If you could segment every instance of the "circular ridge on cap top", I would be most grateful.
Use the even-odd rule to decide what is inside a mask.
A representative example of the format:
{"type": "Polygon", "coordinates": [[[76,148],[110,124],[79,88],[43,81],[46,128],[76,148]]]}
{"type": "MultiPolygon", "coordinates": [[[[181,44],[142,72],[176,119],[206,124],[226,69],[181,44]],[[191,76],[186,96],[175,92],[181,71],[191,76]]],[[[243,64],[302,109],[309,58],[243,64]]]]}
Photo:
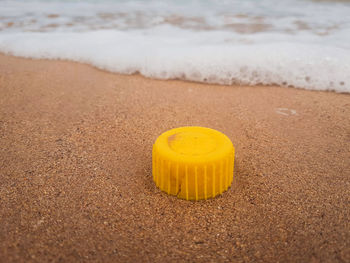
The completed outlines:
{"type": "Polygon", "coordinates": [[[209,128],[199,127],[180,127],[165,132],[158,137],[153,146],[152,161],[152,169],[153,179],[159,188],[169,194],[188,200],[199,200],[214,197],[226,191],[233,181],[234,157],[235,151],[232,143],[228,137],[220,132],[209,128]]]}

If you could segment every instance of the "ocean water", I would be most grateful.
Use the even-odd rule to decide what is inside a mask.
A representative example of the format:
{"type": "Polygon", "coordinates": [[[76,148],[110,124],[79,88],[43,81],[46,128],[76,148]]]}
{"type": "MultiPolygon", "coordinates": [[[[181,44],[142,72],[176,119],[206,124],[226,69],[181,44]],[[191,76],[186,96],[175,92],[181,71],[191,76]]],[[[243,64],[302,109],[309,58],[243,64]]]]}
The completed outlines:
{"type": "Polygon", "coordinates": [[[139,73],[147,77],[162,79],[179,79],[202,82],[231,85],[235,84],[244,85],[269,84],[316,90],[330,90],[340,92],[350,92],[350,1],[274,0],[166,0],[162,1],[148,0],[103,0],[99,1],[49,0],[0,0],[0,52],[23,57],[55,59],[64,59],[91,64],[101,69],[126,74],[139,73]]]}

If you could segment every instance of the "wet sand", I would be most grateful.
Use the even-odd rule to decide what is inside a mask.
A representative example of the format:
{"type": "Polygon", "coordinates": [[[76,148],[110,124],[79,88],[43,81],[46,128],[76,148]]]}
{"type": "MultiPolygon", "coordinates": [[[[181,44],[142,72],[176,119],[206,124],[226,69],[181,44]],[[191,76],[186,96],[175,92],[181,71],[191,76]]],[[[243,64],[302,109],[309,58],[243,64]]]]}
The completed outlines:
{"type": "Polygon", "coordinates": [[[140,76],[124,76],[101,71],[87,65],[62,61],[39,61],[0,55],[0,261],[7,262],[247,262],[350,262],[350,95],[330,92],[320,92],[278,87],[248,87],[207,85],[187,82],[150,80],[140,76]],[[151,167],[152,144],[161,133],[173,127],[197,125],[216,129],[226,134],[236,147],[235,178],[231,188],[221,196],[207,201],[194,202],[177,199],[158,190],[152,180],[151,167]]]}

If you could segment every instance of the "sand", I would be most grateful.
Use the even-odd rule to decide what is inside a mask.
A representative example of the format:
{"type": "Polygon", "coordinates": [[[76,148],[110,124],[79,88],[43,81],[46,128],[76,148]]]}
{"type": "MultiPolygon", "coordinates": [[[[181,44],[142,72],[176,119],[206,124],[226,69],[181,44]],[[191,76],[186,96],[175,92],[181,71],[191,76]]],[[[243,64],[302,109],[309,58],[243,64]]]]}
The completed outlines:
{"type": "Polygon", "coordinates": [[[249,87],[208,85],[178,81],[151,80],[138,75],[126,76],[104,72],[87,65],[72,62],[23,59],[0,55],[0,262],[247,262],[251,261],[272,262],[350,262],[350,95],[268,86],[249,87]],[[221,196],[207,201],[191,202],[167,195],[156,188],[151,176],[151,151],[153,142],[163,131],[185,125],[198,125],[216,129],[226,134],[236,147],[235,178],[231,188],[221,196]]]}

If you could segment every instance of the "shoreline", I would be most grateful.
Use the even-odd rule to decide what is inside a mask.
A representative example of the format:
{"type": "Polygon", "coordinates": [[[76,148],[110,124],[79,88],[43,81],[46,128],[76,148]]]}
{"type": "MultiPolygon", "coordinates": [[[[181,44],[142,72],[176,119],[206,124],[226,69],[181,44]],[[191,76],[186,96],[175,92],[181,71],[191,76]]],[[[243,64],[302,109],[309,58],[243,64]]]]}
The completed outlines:
{"type": "MultiPolygon", "coordinates": [[[[75,63],[84,65],[89,66],[99,71],[117,75],[126,76],[139,76],[148,79],[160,81],[176,81],[193,83],[206,85],[217,86],[245,87],[277,87],[286,88],[299,89],[309,91],[313,91],[332,92],[340,94],[346,94],[350,95],[350,90],[342,91],[344,90],[330,89],[317,89],[313,86],[307,88],[300,86],[287,85],[271,84],[266,84],[258,83],[253,85],[247,84],[240,82],[229,84],[213,82],[203,81],[199,80],[185,79],[174,77],[176,78],[159,78],[153,75],[152,77],[144,75],[138,71],[134,73],[123,73],[112,70],[105,66],[98,66],[91,63],[76,60],[72,59],[72,60],[64,58],[63,59],[59,58],[39,58],[28,56],[14,55],[13,52],[6,52],[0,51],[0,56],[11,57],[36,61],[58,61],[62,62],[75,63]]],[[[343,81],[341,85],[346,85],[343,81]]]]}
{"type": "Polygon", "coordinates": [[[106,72],[89,65],[66,61],[24,59],[0,54],[0,219],[0,256],[7,262],[66,261],[162,262],[167,261],[225,262],[230,261],[345,261],[350,261],[350,232],[348,228],[350,213],[348,206],[350,135],[350,111],[349,94],[270,86],[229,86],[173,80],[156,80],[137,75],[123,75],[106,72]],[[164,194],[152,182],[151,165],[152,144],[161,133],[169,129],[188,125],[198,125],[219,130],[230,138],[236,149],[234,184],[221,196],[207,201],[189,202],[164,194]]]}

